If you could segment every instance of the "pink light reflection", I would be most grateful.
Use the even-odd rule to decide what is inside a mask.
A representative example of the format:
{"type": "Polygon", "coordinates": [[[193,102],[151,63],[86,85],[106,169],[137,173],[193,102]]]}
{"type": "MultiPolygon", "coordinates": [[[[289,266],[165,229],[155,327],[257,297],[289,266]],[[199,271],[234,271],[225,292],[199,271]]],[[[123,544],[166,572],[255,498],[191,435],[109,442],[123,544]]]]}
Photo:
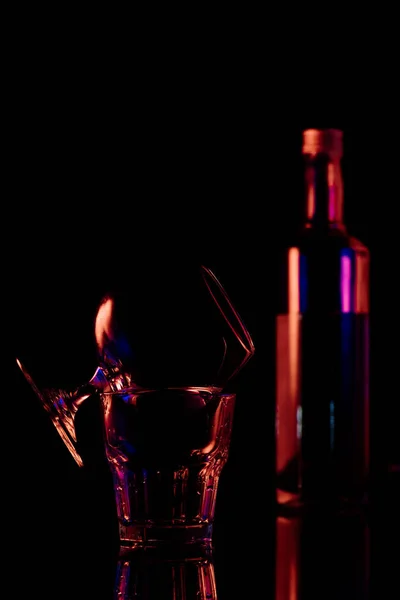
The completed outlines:
{"type": "Polygon", "coordinates": [[[288,295],[288,310],[289,314],[298,313],[300,312],[300,287],[299,283],[300,271],[300,254],[298,248],[293,247],[289,249],[288,258],[289,263],[288,276],[288,286],[289,290],[288,295]]]}
{"type": "Polygon", "coordinates": [[[341,257],[341,279],[340,284],[341,288],[340,292],[341,302],[341,313],[351,313],[351,259],[349,256],[343,255],[341,257]]]}

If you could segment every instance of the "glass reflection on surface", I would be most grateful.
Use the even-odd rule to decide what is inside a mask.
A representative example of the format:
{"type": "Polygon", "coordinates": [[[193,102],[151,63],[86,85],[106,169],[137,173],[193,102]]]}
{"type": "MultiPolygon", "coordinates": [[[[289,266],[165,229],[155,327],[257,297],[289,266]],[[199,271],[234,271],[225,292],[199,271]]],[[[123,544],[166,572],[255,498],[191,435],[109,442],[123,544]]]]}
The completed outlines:
{"type": "Polygon", "coordinates": [[[175,560],[151,560],[145,557],[129,555],[120,557],[117,567],[114,595],[114,600],[217,600],[216,584],[213,564],[209,558],[203,558],[175,560]]]}
{"type": "Polygon", "coordinates": [[[368,524],[360,517],[344,517],[320,518],[316,515],[301,517],[288,517],[279,516],[276,521],[275,600],[307,600],[313,597],[321,597],[325,600],[347,598],[364,600],[369,598],[369,583],[370,533],[368,524]]]}

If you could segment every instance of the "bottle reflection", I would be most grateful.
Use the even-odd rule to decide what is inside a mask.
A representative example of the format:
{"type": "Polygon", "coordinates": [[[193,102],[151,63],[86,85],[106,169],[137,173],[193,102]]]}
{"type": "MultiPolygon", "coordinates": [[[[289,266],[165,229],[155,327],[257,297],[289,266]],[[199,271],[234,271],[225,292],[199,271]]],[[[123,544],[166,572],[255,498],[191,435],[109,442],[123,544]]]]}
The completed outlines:
{"type": "Polygon", "coordinates": [[[307,600],[315,596],[334,600],[349,598],[364,600],[369,598],[369,560],[370,548],[369,543],[370,533],[368,525],[359,516],[320,518],[314,515],[302,517],[278,517],[276,523],[275,600],[307,600]]]}
{"type": "Polygon", "coordinates": [[[141,558],[132,555],[121,557],[118,561],[114,596],[114,600],[172,600],[217,600],[217,596],[214,569],[212,562],[207,558],[172,560],[161,560],[141,558]]]}

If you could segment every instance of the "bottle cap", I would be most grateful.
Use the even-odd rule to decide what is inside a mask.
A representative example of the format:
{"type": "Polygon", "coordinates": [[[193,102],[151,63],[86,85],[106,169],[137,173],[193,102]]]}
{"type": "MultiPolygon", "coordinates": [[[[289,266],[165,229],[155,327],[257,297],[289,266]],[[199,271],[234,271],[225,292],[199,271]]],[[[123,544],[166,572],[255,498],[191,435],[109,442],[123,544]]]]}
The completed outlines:
{"type": "Polygon", "coordinates": [[[326,154],[334,158],[341,158],[343,154],[343,131],[336,129],[308,129],[303,132],[303,138],[302,153],[314,155],[321,153],[326,154]]]}

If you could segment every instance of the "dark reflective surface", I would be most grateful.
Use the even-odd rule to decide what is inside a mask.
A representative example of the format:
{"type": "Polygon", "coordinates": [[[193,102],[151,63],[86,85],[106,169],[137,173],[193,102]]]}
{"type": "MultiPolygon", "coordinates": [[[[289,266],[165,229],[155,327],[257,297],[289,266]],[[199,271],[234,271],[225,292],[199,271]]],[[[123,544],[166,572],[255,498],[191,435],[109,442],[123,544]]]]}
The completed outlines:
{"type": "Polygon", "coordinates": [[[162,598],[174,600],[217,600],[217,594],[214,565],[212,561],[206,558],[201,558],[189,560],[181,559],[152,560],[142,556],[126,556],[120,558],[117,565],[114,589],[114,600],[132,600],[137,599],[156,600],[162,598]]]}
{"type": "Polygon", "coordinates": [[[275,600],[297,600],[315,597],[324,590],[323,597],[327,599],[346,598],[369,598],[370,580],[370,527],[364,518],[357,517],[342,517],[327,519],[319,518],[313,514],[305,518],[294,518],[278,517],[276,521],[276,577],[275,600]]]}
{"type": "Polygon", "coordinates": [[[370,524],[358,517],[334,518],[312,515],[304,519],[296,518],[273,517],[256,531],[243,531],[244,537],[236,543],[227,523],[219,528],[213,555],[188,558],[184,556],[151,556],[142,552],[120,554],[116,545],[107,537],[89,546],[82,546],[83,537],[71,545],[71,538],[57,539],[49,548],[26,545],[13,555],[8,573],[12,573],[11,598],[39,597],[43,599],[109,600],[217,600],[269,598],[275,600],[307,600],[314,597],[326,600],[379,600],[398,596],[400,589],[398,580],[400,519],[383,510],[380,515],[373,516],[370,524]]]}

